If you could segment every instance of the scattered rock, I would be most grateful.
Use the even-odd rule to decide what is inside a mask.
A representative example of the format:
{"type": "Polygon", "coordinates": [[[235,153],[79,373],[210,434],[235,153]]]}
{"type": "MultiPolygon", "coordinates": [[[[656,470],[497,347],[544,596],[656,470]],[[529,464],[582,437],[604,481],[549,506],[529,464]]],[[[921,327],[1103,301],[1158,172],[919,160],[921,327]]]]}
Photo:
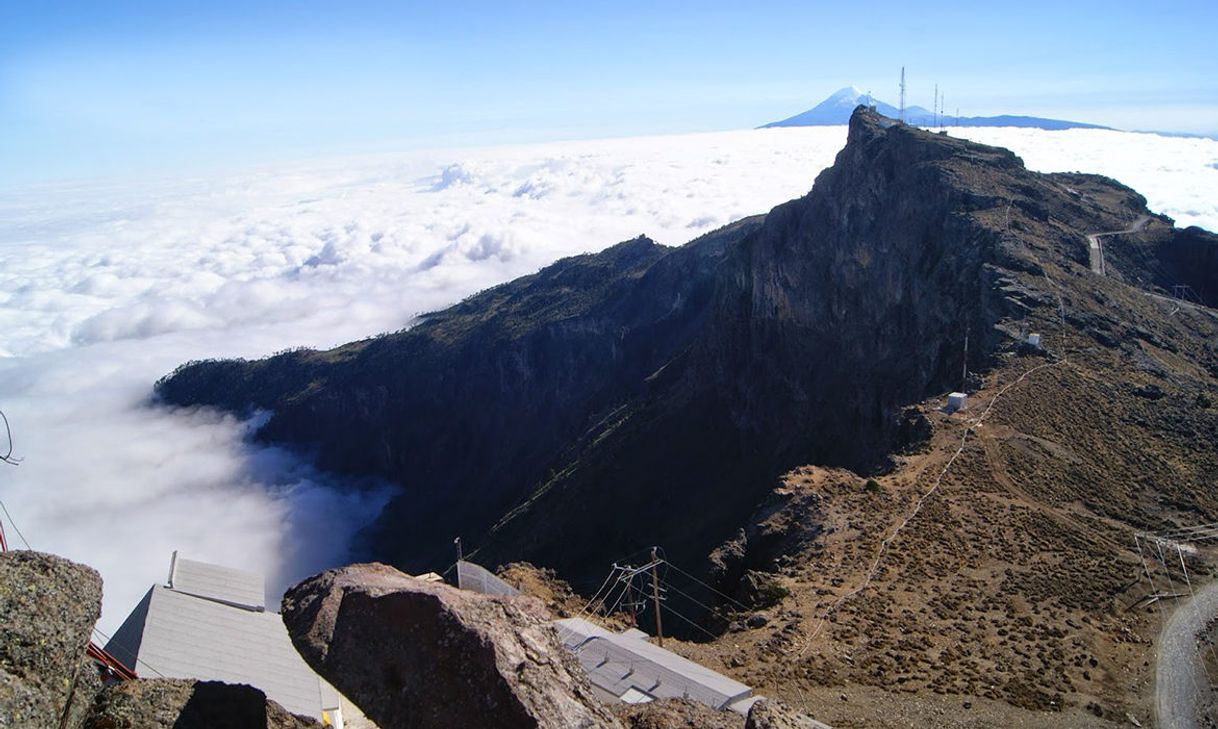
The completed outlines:
{"type": "Polygon", "coordinates": [[[765,608],[773,606],[789,595],[789,591],[775,575],[770,573],[756,570],[749,570],[744,573],[740,583],[739,590],[744,604],[754,608],[765,608]]]}
{"type": "Polygon", "coordinates": [[[69,720],[80,717],[97,687],[96,676],[89,680],[93,665],[85,654],[92,629],[100,614],[102,583],[96,570],[56,556],[32,551],[15,551],[0,554],[0,727],[59,727],[66,708],[69,720]]]}
{"type": "Polygon", "coordinates": [[[641,704],[614,704],[612,710],[628,729],[741,729],[746,719],[738,714],[728,711],[717,711],[697,702],[686,699],[667,698],[641,704]]]}
{"type": "Polygon", "coordinates": [[[898,427],[896,451],[905,454],[913,454],[926,451],[933,433],[933,427],[929,419],[916,407],[908,407],[903,410],[898,427]]]}
{"type": "Polygon", "coordinates": [[[1146,384],[1135,389],[1134,394],[1140,397],[1155,400],[1161,399],[1164,395],[1163,390],[1158,386],[1154,384],[1146,384]]]}
{"type": "Polygon", "coordinates": [[[541,602],[531,597],[500,597],[464,592],[450,586],[418,580],[383,564],[361,564],[324,572],[291,589],[283,600],[283,618],[294,644],[309,665],[359,706],[382,729],[425,729],[464,726],[532,729],[617,728],[621,725],[594,695],[575,659],[561,645],[541,602]]]}
{"type": "Polygon", "coordinates": [[[755,613],[747,617],[746,624],[749,628],[754,629],[765,626],[770,621],[763,613],[755,613]]]}
{"type": "Polygon", "coordinates": [[[102,692],[84,724],[84,729],[214,729],[222,727],[236,729],[320,729],[322,725],[314,719],[291,714],[259,690],[250,686],[180,679],[143,679],[114,684],[102,692]]]}

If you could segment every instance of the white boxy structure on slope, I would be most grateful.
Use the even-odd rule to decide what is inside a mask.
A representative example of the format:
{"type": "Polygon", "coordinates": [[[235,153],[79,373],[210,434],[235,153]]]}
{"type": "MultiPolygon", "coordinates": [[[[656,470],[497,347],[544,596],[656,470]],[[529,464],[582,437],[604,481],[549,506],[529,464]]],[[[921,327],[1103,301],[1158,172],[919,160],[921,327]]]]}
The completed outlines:
{"type": "Polygon", "coordinates": [[[571,618],[554,621],[564,645],[575,654],[594,688],[604,700],[639,703],[661,698],[687,698],[720,710],[730,709],[746,715],[755,698],[751,688],[726,676],[649,642],[647,633],[636,629],[613,633],[585,619],[571,618]]]}
{"type": "Polygon", "coordinates": [[[295,649],[279,614],[266,611],[264,577],[253,573],[180,558],[174,552],[168,585],[153,585],[106,645],[106,650],[142,677],[192,678],[255,686],[290,712],[314,717],[337,729],[344,729],[344,713],[362,720],[357,709],[309,667],[295,649]]]}

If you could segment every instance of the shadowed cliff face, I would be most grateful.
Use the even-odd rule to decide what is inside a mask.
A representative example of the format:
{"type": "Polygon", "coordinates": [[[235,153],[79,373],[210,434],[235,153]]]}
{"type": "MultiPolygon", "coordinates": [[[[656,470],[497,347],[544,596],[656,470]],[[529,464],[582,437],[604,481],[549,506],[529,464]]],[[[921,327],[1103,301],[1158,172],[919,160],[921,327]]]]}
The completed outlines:
{"type": "Polygon", "coordinates": [[[1088,176],[1035,175],[1009,152],[896,125],[860,108],[851,121],[848,143],[809,195],[671,250],[640,237],[595,255],[562,260],[540,272],[481,293],[402,332],[322,352],[298,351],[255,362],[205,362],[186,365],[156,385],[159,398],[172,405],[211,405],[239,412],[262,407],[274,413],[257,437],[311,449],[324,469],[393,479],[404,491],[367,531],[371,554],[412,571],[447,565],[453,536],[460,535],[488,564],[520,558],[555,567],[577,581],[602,574],[610,561],[650,544],[663,544],[674,561],[695,564],[742,523],[784,470],[808,462],[880,470],[899,443],[901,409],[932,394],[960,387],[964,368],[983,369],[999,338],[1002,318],[1053,301],[1051,293],[1015,281],[1014,272],[1036,274],[1045,260],[1087,271],[1086,232],[1121,229],[1124,219],[1146,212],[1140,197],[1112,181],[1088,176]]]}

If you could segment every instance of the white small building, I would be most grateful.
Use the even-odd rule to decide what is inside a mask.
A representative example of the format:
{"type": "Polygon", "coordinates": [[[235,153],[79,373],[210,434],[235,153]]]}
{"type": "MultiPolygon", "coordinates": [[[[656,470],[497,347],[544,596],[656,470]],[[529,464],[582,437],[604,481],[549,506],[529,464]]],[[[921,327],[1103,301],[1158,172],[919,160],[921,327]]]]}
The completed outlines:
{"type": "Polygon", "coordinates": [[[294,647],[279,614],[266,611],[264,576],[225,567],[183,559],[174,551],[167,585],[154,584],[105,646],[108,652],[142,677],[182,678],[252,685],[291,712],[314,717],[333,729],[347,728],[371,725],[358,709],[307,665],[294,647]]]}
{"type": "Polygon", "coordinates": [[[635,628],[616,634],[584,618],[557,619],[554,624],[564,645],[575,654],[587,674],[595,692],[604,700],[609,702],[642,703],[661,698],[686,698],[720,710],[731,710],[746,716],[751,705],[759,699],[748,686],[649,642],[647,634],[635,628]]]}
{"type": "Polygon", "coordinates": [[[1030,346],[1039,349],[1041,345],[1041,335],[1038,333],[1031,333],[1027,335],[1026,343],[1030,346]]]}
{"type": "Polygon", "coordinates": [[[949,413],[953,413],[967,408],[967,394],[960,392],[953,392],[948,395],[947,404],[945,410],[949,413]]]}

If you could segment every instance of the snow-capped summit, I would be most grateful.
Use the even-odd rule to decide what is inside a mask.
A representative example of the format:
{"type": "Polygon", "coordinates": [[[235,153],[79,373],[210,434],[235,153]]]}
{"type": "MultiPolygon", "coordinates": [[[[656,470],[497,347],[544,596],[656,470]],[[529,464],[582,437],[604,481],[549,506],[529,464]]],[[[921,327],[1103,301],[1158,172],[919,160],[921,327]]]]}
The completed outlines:
{"type": "Polygon", "coordinates": [[[838,90],[829,97],[826,101],[836,101],[840,103],[855,101],[867,95],[857,87],[849,86],[838,90]]]}

